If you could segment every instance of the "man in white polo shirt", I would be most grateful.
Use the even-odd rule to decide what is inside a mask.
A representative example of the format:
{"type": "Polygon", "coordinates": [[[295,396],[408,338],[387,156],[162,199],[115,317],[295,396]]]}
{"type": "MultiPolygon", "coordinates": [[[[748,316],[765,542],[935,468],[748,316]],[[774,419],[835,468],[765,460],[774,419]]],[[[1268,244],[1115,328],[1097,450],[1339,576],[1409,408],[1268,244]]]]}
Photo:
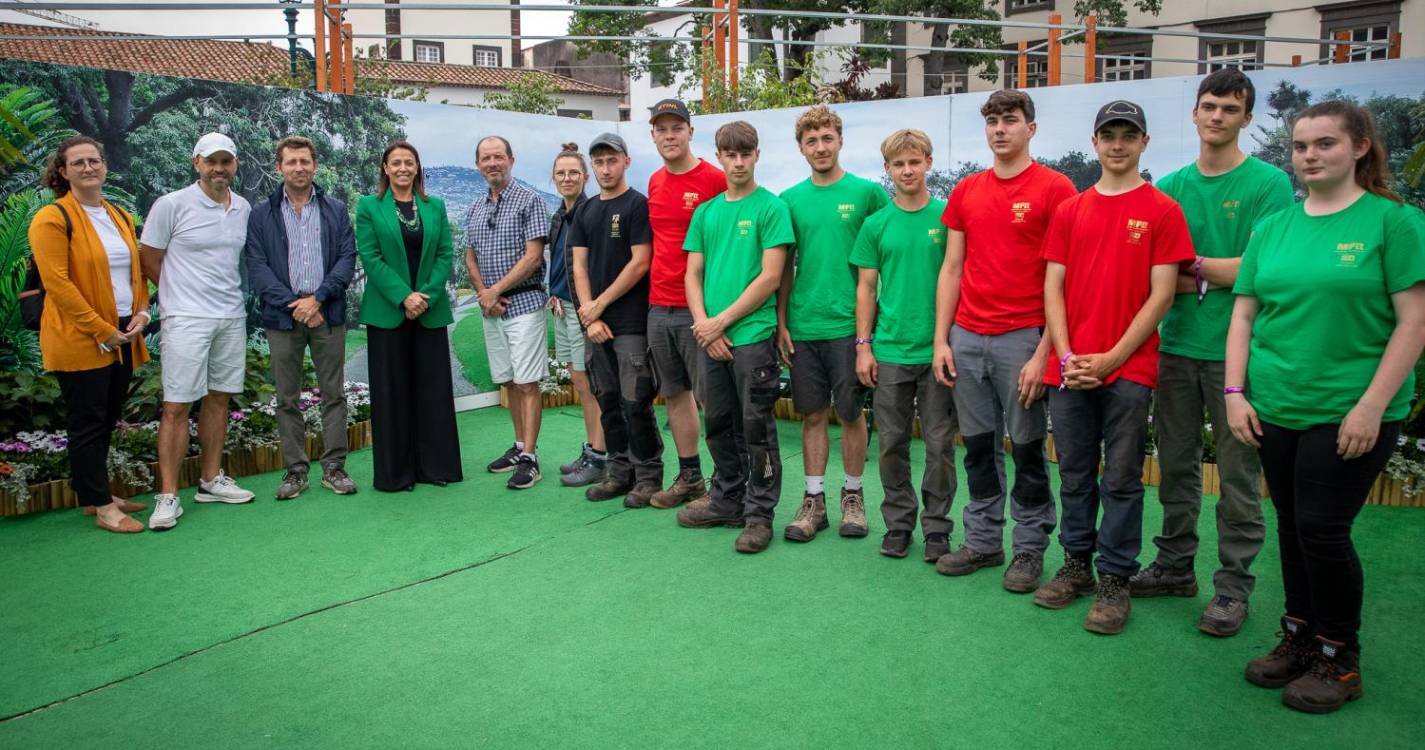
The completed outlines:
{"type": "Polygon", "coordinates": [[[171,529],[183,513],[177,494],[178,471],[189,444],[189,413],[192,402],[201,400],[198,437],[202,453],[201,479],[196,503],[247,503],[254,494],[241,488],[220,469],[231,394],[242,392],[246,354],[245,309],[239,265],[245,242],[250,209],[247,200],[229,189],[238,167],[236,148],[229,136],[210,132],[196,143],[191,161],[199,179],[194,184],[163,196],[153,203],[140,237],[144,274],[158,284],[162,320],[161,353],[163,404],[158,437],[159,489],[149,524],[151,530],[171,529]]]}

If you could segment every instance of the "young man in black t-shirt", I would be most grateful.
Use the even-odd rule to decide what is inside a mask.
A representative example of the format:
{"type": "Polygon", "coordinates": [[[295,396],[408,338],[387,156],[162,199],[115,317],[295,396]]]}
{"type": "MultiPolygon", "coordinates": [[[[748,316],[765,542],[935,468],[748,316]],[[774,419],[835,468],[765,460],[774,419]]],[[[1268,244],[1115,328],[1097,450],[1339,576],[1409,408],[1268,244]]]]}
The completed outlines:
{"type": "Polygon", "coordinates": [[[587,499],[598,502],[623,495],[625,508],[648,507],[651,496],[662,488],[662,440],[652,411],[655,383],[648,354],[647,324],[652,237],[646,196],[628,187],[624,176],[630,160],[624,140],[618,135],[606,133],[593,140],[589,151],[592,170],[601,192],[578,209],[572,221],[568,243],[573,249],[573,270],[578,314],[587,336],[586,361],[592,389],[599,403],[608,456],[606,479],[586,491],[587,499]]]}

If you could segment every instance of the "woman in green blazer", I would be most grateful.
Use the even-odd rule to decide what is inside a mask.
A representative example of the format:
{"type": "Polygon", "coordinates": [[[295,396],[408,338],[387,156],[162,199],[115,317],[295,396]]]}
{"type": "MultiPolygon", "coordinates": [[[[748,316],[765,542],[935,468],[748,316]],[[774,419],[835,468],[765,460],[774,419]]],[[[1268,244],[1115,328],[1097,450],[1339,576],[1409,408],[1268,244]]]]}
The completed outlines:
{"type": "Polygon", "coordinates": [[[373,487],[381,491],[412,490],[418,481],[442,486],[463,479],[455,419],[447,327],[454,321],[445,287],[452,268],[452,237],[443,200],[425,195],[423,174],[416,149],[405,141],[394,142],[383,152],[378,194],[358,199],[355,230],[358,249],[367,278],[359,319],[368,326],[368,352],[374,461],[373,487]]]}

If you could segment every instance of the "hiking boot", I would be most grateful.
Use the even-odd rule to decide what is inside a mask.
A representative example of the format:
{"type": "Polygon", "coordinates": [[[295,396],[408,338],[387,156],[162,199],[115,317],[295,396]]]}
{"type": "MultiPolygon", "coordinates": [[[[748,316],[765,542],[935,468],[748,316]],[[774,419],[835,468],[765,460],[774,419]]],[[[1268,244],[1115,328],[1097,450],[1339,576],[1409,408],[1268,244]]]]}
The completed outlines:
{"type": "Polygon", "coordinates": [[[634,487],[626,493],[624,500],[624,507],[632,509],[645,508],[650,506],[651,497],[662,489],[657,482],[650,481],[636,482],[634,487]]]}
{"type": "Polygon", "coordinates": [[[530,455],[522,454],[518,458],[516,467],[513,474],[507,483],[507,488],[519,490],[530,488],[542,478],[537,459],[530,455]]]}
{"type": "MultiPolygon", "coordinates": [[[[714,508],[710,496],[693,501],[677,512],[676,520],[679,525],[686,528],[740,527],[744,524],[740,511],[730,514],[724,513],[714,508]]],[[[653,498],[655,507],[657,496],[653,498]]]]}
{"type": "Polygon", "coordinates": [[[884,536],[880,550],[880,554],[887,557],[900,558],[906,557],[911,540],[911,531],[893,530],[887,532],[884,536]]]}
{"type": "Polygon", "coordinates": [[[581,469],[585,463],[592,455],[592,448],[588,443],[584,443],[578,456],[573,461],[560,465],[560,476],[576,472],[581,469]]]}
{"type": "Polygon", "coordinates": [[[1005,590],[1015,593],[1031,593],[1039,586],[1043,570],[1043,561],[1041,556],[1022,552],[1014,555],[1010,565],[1003,575],[1002,585],[1005,590]]]}
{"type": "Polygon", "coordinates": [[[924,537],[924,553],[923,558],[926,563],[936,564],[941,557],[947,556],[950,552],[948,533],[926,533],[924,537]]]}
{"type": "Polygon", "coordinates": [[[1284,615],[1281,619],[1281,640],[1269,654],[1251,660],[1245,670],[1245,678],[1252,684],[1267,688],[1281,688],[1305,674],[1310,666],[1314,645],[1306,621],[1284,615]]]}
{"type": "Polygon", "coordinates": [[[514,471],[517,465],[521,450],[516,446],[512,445],[504,454],[487,465],[487,471],[491,473],[502,473],[514,471]]]}
{"type": "Polygon", "coordinates": [[[864,495],[861,489],[852,490],[843,488],[841,495],[841,510],[842,520],[839,530],[839,535],[843,537],[854,538],[866,537],[868,530],[865,513],[864,495]]]}
{"type": "Polygon", "coordinates": [[[1062,609],[1068,607],[1075,599],[1092,594],[1097,590],[1094,575],[1090,567],[1090,555],[1086,554],[1082,556],[1066,555],[1064,564],[1050,581],[1037,589],[1034,595],[1034,603],[1039,606],[1052,609],[1062,609]]]}
{"type": "Polygon", "coordinates": [[[289,500],[295,498],[308,488],[309,484],[307,473],[297,471],[288,471],[285,475],[275,494],[276,500],[289,500]]]}
{"type": "Polygon", "coordinates": [[[604,478],[607,470],[607,460],[585,454],[576,468],[568,472],[561,473],[560,481],[562,485],[572,487],[591,485],[600,481],[604,478]]]}
{"type": "Polygon", "coordinates": [[[1236,634],[1241,628],[1248,614],[1248,602],[1244,599],[1237,599],[1222,595],[1216,595],[1200,617],[1199,630],[1214,636],[1229,637],[1236,634]]]}
{"type": "Polygon", "coordinates": [[[1127,577],[1105,574],[1100,577],[1096,598],[1084,621],[1084,628],[1091,632],[1107,635],[1115,635],[1121,633],[1124,629],[1131,610],[1130,583],[1127,577]]]}
{"type": "Polygon", "coordinates": [[[737,538],[734,547],[737,552],[749,554],[759,553],[768,549],[772,536],[772,529],[768,523],[747,523],[737,538]]]}
{"type": "Polygon", "coordinates": [[[804,500],[794,519],[784,530],[785,539],[798,542],[808,542],[815,538],[818,531],[828,528],[828,524],[824,493],[805,494],[804,500]]]}
{"type": "Polygon", "coordinates": [[[348,495],[355,494],[358,490],[357,486],[347,473],[342,466],[324,467],[322,486],[338,495],[348,495]]]}
{"type": "Polygon", "coordinates": [[[1340,709],[1346,702],[1358,699],[1363,695],[1362,681],[1359,669],[1359,653],[1345,648],[1345,644],[1327,639],[1318,635],[1315,639],[1310,666],[1306,673],[1287,684],[1282,694],[1282,704],[1297,710],[1315,714],[1330,713],[1340,709]]]}
{"type": "Polygon", "coordinates": [[[974,551],[967,545],[963,545],[953,552],[940,557],[936,563],[936,569],[940,574],[948,576],[960,576],[967,575],[981,568],[999,566],[1004,564],[1004,554],[1001,549],[991,553],[983,553],[974,551]]]}
{"type": "Polygon", "coordinates": [[[681,470],[671,485],[665,490],[655,493],[650,499],[650,506],[661,509],[670,509],[686,503],[694,502],[708,497],[706,482],[698,470],[686,469],[681,470]]]}
{"type": "Polygon", "coordinates": [[[606,474],[598,484],[588,487],[585,494],[587,500],[595,502],[605,501],[625,495],[632,490],[634,485],[632,481],[620,481],[606,474]]]}
{"type": "Polygon", "coordinates": [[[1145,598],[1165,596],[1192,597],[1197,596],[1198,588],[1194,573],[1190,568],[1185,571],[1175,571],[1165,567],[1155,561],[1146,568],[1141,570],[1130,579],[1130,595],[1135,598],[1145,598]]]}

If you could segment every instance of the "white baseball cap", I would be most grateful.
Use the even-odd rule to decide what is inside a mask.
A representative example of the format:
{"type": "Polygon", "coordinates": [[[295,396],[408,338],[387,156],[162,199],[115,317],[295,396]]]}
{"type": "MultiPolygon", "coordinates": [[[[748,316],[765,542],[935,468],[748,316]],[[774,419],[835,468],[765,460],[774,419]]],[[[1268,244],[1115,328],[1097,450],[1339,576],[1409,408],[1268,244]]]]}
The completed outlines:
{"type": "Polygon", "coordinates": [[[202,136],[197,142],[192,153],[196,157],[207,157],[218,152],[227,152],[236,157],[237,153],[236,147],[232,139],[223,134],[214,132],[202,136]]]}

